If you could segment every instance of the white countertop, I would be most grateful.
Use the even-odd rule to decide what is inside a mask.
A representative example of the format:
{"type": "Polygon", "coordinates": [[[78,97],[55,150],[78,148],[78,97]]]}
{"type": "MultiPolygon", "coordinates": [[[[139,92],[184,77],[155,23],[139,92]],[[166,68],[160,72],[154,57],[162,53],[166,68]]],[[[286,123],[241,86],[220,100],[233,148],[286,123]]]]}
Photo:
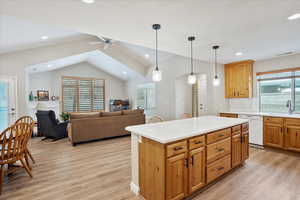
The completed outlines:
{"type": "Polygon", "coordinates": [[[201,116],[203,117],[185,119],[148,124],[133,126],[126,127],[125,129],[133,134],[136,134],[153,140],[163,144],[191,137],[208,133],[214,131],[226,128],[240,124],[248,122],[246,119],[230,118],[211,116],[201,116]]]}
{"type": "Polygon", "coordinates": [[[279,117],[288,118],[300,118],[300,114],[296,114],[280,113],[271,113],[263,112],[243,111],[225,111],[223,112],[223,111],[219,113],[239,114],[240,115],[247,115],[264,116],[279,117]]]}

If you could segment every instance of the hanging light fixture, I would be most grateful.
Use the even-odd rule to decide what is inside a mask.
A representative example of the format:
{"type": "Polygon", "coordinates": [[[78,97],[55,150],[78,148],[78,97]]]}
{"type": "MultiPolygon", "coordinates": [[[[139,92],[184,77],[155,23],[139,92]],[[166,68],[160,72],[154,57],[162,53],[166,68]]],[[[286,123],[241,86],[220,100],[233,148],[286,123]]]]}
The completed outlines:
{"type": "Polygon", "coordinates": [[[219,48],[219,46],[213,46],[213,50],[215,51],[215,61],[214,66],[215,64],[214,68],[215,66],[215,73],[213,81],[213,85],[216,86],[218,86],[220,83],[219,76],[218,78],[217,71],[217,51],[219,48]]]}
{"type": "Polygon", "coordinates": [[[152,27],[156,32],[156,51],[155,49],[156,55],[156,66],[152,73],[152,79],[154,82],[158,82],[161,81],[162,77],[162,72],[159,70],[158,65],[158,31],[161,27],[161,25],[159,24],[153,24],[152,27]]]}
{"type": "Polygon", "coordinates": [[[195,84],[196,82],[196,76],[193,71],[193,42],[195,39],[195,37],[194,36],[190,36],[189,38],[188,36],[188,41],[192,42],[191,43],[191,72],[189,76],[188,77],[188,84],[195,84]]]}

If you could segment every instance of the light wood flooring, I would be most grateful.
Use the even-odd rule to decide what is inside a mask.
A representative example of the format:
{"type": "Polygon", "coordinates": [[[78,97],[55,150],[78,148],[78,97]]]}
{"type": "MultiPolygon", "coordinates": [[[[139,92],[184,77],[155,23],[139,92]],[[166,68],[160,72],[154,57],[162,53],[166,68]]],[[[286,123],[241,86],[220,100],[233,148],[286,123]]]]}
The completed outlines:
{"type": "MultiPolygon", "coordinates": [[[[140,198],[131,193],[129,186],[130,180],[130,137],[125,137],[114,139],[101,141],[79,145],[74,147],[66,140],[61,140],[53,143],[41,141],[39,137],[31,140],[31,150],[37,162],[33,168],[34,179],[30,179],[24,170],[20,170],[15,174],[5,179],[1,200],[109,200],[139,200],[140,198]]],[[[300,200],[300,154],[288,153],[266,149],[268,150],[251,149],[250,154],[250,158],[245,165],[227,176],[219,182],[215,184],[203,192],[194,197],[193,200],[300,200]]]]}

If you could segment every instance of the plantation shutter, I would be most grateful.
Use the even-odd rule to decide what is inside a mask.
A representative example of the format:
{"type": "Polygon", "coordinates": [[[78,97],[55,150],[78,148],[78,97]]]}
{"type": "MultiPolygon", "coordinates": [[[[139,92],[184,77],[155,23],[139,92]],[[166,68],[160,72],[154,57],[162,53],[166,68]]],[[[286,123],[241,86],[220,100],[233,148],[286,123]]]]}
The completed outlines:
{"type": "Polygon", "coordinates": [[[62,80],[63,86],[62,84],[63,98],[63,112],[86,112],[104,110],[105,108],[105,84],[104,80],[98,79],[85,78],[73,77],[63,77],[62,80]]]}

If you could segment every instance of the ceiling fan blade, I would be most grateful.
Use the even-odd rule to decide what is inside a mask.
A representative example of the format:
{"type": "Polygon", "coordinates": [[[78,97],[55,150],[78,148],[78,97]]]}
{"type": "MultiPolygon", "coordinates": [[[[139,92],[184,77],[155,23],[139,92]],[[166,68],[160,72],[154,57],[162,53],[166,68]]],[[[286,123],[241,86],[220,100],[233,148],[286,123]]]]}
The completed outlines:
{"type": "Polygon", "coordinates": [[[104,42],[108,41],[107,40],[107,39],[101,36],[97,36],[98,38],[104,42]]]}
{"type": "Polygon", "coordinates": [[[94,45],[99,44],[103,44],[103,42],[91,42],[88,44],[94,45]]]}

